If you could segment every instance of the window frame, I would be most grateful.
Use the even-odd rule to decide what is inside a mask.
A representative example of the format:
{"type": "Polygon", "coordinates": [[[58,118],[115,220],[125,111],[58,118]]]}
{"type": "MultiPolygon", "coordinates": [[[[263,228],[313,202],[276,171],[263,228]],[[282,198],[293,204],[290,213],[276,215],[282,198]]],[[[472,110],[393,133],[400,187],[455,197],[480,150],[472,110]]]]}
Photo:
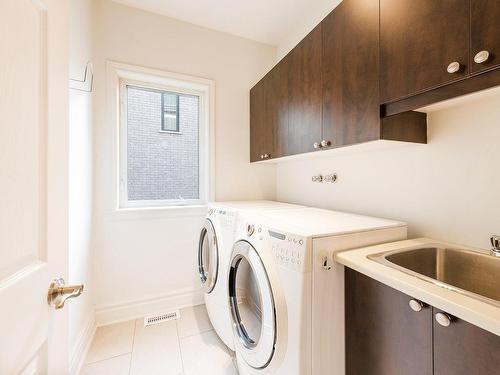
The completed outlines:
{"type": "Polygon", "coordinates": [[[166,129],[165,124],[165,102],[164,104],[165,98],[165,91],[161,91],[161,127],[160,132],[165,133],[181,133],[180,126],[180,94],[176,92],[167,92],[176,95],[176,130],[166,129]]]}
{"type": "Polygon", "coordinates": [[[146,210],[150,209],[195,207],[206,206],[207,202],[214,199],[215,174],[214,167],[214,127],[215,111],[214,98],[215,84],[213,80],[147,68],[108,61],[107,68],[109,96],[112,120],[115,124],[115,186],[114,191],[115,211],[132,210],[146,210]],[[199,199],[152,200],[128,201],[127,156],[127,86],[198,96],[199,100],[199,199]]]}

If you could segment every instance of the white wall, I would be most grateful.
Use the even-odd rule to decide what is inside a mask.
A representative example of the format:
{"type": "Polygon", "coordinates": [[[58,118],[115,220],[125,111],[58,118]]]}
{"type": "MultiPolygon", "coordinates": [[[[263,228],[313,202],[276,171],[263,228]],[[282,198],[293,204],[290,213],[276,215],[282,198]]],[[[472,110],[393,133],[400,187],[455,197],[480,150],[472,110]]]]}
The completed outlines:
{"type": "Polygon", "coordinates": [[[302,23],[296,25],[293,32],[288,35],[285,39],[281,41],[277,48],[277,59],[280,60],[292,49],[315,27],[343,0],[316,0],[311,2],[308,12],[302,19],[302,23]]]}
{"type": "Polygon", "coordinates": [[[445,108],[429,113],[428,122],[429,143],[425,145],[401,144],[389,142],[372,147],[364,145],[329,151],[327,155],[301,160],[280,163],[277,168],[277,191],[278,199],[297,203],[403,220],[409,224],[409,237],[426,236],[467,245],[489,248],[489,235],[500,232],[500,176],[498,169],[500,158],[498,143],[500,136],[500,88],[453,101],[441,107],[445,108]],[[329,172],[338,172],[339,179],[337,184],[319,184],[311,182],[311,174],[329,172]]]}
{"type": "MultiPolygon", "coordinates": [[[[84,293],[78,298],[68,303],[69,315],[69,329],[70,355],[74,361],[78,361],[78,357],[84,349],[86,331],[92,324],[94,312],[91,279],[92,254],[91,247],[92,186],[92,98],[90,93],[70,89],[69,93],[70,113],[69,136],[69,272],[68,283],[85,284],[84,293]]],[[[70,5],[70,78],[83,80],[86,63],[91,60],[91,0],[71,0],[70,5]]]]}
{"type": "Polygon", "coordinates": [[[271,165],[249,165],[249,88],[268,71],[275,61],[276,48],[124,6],[104,0],[95,1],[94,43],[95,83],[95,182],[94,187],[95,229],[95,283],[100,286],[95,292],[98,317],[100,321],[120,318],[126,312],[130,315],[151,307],[149,301],[162,297],[165,306],[176,301],[191,302],[199,295],[199,284],[196,273],[196,249],[198,236],[203,220],[203,212],[187,212],[183,216],[173,215],[165,211],[143,212],[114,212],[113,191],[115,187],[113,176],[114,161],[112,132],[114,124],[108,122],[108,111],[115,109],[105,100],[105,62],[110,60],[213,79],[216,83],[216,199],[273,199],[275,195],[275,167],[271,165]],[[147,307],[136,304],[142,301],[147,307]],[[132,305],[138,309],[127,310],[132,305]]]}

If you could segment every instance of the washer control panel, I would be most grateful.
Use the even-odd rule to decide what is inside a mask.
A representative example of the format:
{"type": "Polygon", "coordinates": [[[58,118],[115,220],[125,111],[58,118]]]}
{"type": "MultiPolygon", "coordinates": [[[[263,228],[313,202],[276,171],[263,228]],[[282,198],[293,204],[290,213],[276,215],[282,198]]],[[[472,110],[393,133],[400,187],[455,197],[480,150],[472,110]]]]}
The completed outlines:
{"type": "Polygon", "coordinates": [[[273,257],[278,265],[300,272],[308,272],[310,269],[306,240],[302,237],[276,232],[268,230],[273,257]]]}
{"type": "Polygon", "coordinates": [[[236,213],[234,211],[221,209],[216,209],[214,213],[218,218],[220,224],[222,228],[227,229],[233,229],[235,224],[236,217],[236,213]]]}

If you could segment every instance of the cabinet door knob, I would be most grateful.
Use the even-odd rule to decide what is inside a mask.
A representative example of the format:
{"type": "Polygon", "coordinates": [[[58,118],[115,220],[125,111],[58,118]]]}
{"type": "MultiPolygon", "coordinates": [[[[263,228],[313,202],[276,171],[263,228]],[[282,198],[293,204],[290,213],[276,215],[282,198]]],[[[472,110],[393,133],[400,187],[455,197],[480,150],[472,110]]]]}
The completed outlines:
{"type": "Polygon", "coordinates": [[[326,140],[322,140],[320,145],[322,146],[320,147],[329,147],[331,144],[331,142],[326,140]]]}
{"type": "Polygon", "coordinates": [[[458,73],[461,68],[461,67],[460,63],[455,61],[455,62],[450,63],[447,68],[447,72],[451,74],[458,73]]]}
{"type": "Polygon", "coordinates": [[[260,159],[264,159],[264,154],[261,154],[260,157],[260,159]]]}
{"type": "Polygon", "coordinates": [[[421,301],[415,299],[411,299],[409,302],[409,305],[412,310],[416,312],[419,312],[423,309],[424,305],[421,301]]]}
{"type": "Polygon", "coordinates": [[[490,55],[490,54],[488,51],[484,50],[479,52],[474,56],[474,62],[478,64],[481,64],[485,62],[489,59],[490,55]]]}
{"type": "Polygon", "coordinates": [[[270,158],[270,154],[264,154],[264,159],[266,159],[270,158]]]}
{"type": "Polygon", "coordinates": [[[318,149],[322,147],[321,143],[317,142],[316,141],[313,145],[314,149],[318,149]]]}
{"type": "Polygon", "coordinates": [[[450,326],[451,322],[451,318],[448,314],[441,312],[435,314],[435,319],[439,325],[446,327],[450,326]]]}

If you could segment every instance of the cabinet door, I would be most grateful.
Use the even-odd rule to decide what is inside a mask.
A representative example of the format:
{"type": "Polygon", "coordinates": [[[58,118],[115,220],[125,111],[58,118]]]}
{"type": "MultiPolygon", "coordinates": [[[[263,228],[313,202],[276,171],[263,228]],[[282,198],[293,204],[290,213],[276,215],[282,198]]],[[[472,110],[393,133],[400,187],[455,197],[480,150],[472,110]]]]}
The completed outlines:
{"type": "Polygon", "coordinates": [[[500,65],[500,5],[500,1],[496,0],[471,0],[471,72],[477,72],[500,65]],[[474,61],[474,57],[481,51],[486,51],[490,54],[486,61],[477,63],[474,61]]]}
{"type": "Polygon", "coordinates": [[[273,151],[271,151],[271,157],[279,157],[289,154],[288,146],[289,108],[288,96],[289,94],[288,84],[289,76],[289,58],[287,56],[276,65],[271,72],[271,84],[270,91],[268,94],[268,104],[270,107],[269,112],[271,124],[274,133],[273,140],[273,151]]]}
{"type": "Polygon", "coordinates": [[[313,144],[316,142],[321,142],[321,114],[322,96],[321,73],[321,25],[319,25],[298,44],[290,53],[289,94],[289,131],[288,146],[291,154],[295,154],[312,151],[314,150],[313,144]]]}
{"type": "Polygon", "coordinates": [[[270,154],[274,143],[274,134],[269,114],[268,95],[271,83],[270,76],[266,75],[263,79],[256,84],[250,91],[250,161],[259,161],[263,159],[265,154],[270,154]]]}
{"type": "Polygon", "coordinates": [[[323,138],[331,142],[332,146],[341,146],[380,139],[379,76],[379,0],[345,0],[330,13],[322,23],[323,41],[323,56],[322,60],[323,82],[323,138]]]}
{"type": "Polygon", "coordinates": [[[432,375],[432,311],[431,307],[425,307],[419,312],[413,311],[409,306],[410,297],[355,271],[347,268],[345,275],[345,307],[346,329],[346,375],[428,375],[432,375]]]}
{"type": "Polygon", "coordinates": [[[381,102],[386,103],[401,98],[465,77],[468,73],[469,49],[469,0],[380,0],[380,55],[381,102]],[[462,66],[460,70],[454,73],[447,73],[447,66],[453,62],[458,62],[462,66]]]}
{"type": "MultiPolygon", "coordinates": [[[[435,375],[497,375],[500,371],[500,337],[488,332],[457,318],[452,318],[450,325],[446,327],[441,325],[434,319],[434,371],[435,375]]],[[[434,315],[440,311],[434,308],[434,315]]]]}

